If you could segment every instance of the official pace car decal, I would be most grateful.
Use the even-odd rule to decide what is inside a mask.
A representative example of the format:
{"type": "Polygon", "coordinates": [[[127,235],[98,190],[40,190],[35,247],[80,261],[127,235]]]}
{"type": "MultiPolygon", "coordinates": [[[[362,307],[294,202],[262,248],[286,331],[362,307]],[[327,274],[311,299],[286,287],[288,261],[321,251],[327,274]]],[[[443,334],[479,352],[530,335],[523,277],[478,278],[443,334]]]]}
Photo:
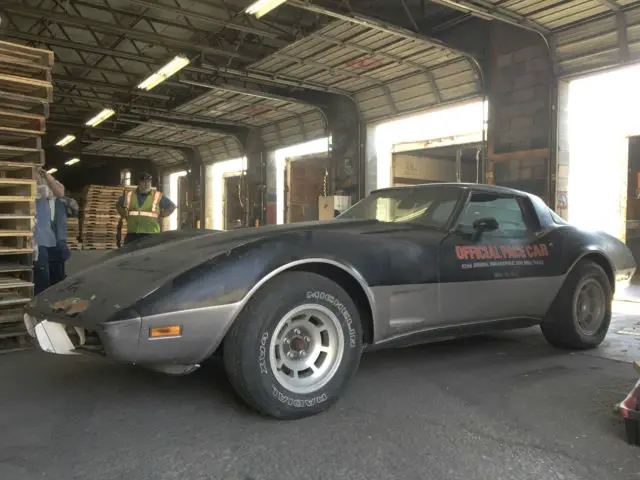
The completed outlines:
{"type": "Polygon", "coordinates": [[[462,261],[461,268],[466,269],[488,267],[527,266],[544,265],[544,259],[549,256],[549,245],[542,243],[527,245],[494,245],[472,246],[455,246],[457,260],[462,261]]]}

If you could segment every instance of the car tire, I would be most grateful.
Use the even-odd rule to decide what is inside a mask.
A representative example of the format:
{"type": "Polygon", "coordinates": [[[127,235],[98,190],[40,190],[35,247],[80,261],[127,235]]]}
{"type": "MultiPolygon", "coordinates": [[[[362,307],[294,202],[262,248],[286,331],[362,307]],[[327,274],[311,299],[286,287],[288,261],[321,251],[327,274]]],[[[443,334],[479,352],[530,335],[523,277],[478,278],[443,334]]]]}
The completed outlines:
{"type": "Polygon", "coordinates": [[[611,321],[613,292],[608,276],[601,266],[591,260],[581,260],[569,273],[545,320],[541,325],[542,332],[547,341],[554,346],[567,349],[580,350],[595,348],[601,344],[606,337],[611,321]]]}
{"type": "Polygon", "coordinates": [[[244,401],[262,414],[280,419],[297,419],[317,414],[328,409],[339,399],[358,368],[362,350],[362,329],[360,316],[355,304],[347,293],[336,283],[320,275],[307,272],[285,272],[272,279],[252,297],[232,326],[225,339],[223,350],[225,368],[233,388],[244,401]]]}

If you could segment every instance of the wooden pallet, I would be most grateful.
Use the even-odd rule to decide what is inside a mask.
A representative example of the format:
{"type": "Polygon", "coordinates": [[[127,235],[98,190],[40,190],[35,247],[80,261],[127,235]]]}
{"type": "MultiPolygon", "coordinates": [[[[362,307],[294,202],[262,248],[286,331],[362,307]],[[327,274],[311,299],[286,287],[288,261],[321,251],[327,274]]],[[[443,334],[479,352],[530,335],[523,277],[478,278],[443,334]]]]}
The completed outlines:
{"type": "Polygon", "coordinates": [[[45,117],[41,115],[14,112],[8,110],[0,109],[0,128],[16,130],[20,130],[29,135],[43,135],[45,132],[45,117]]]}
{"type": "Polygon", "coordinates": [[[83,243],[82,245],[82,249],[85,250],[107,250],[116,249],[118,248],[117,243],[113,242],[115,243],[103,244],[91,244],[83,243]]]}
{"type": "Polygon", "coordinates": [[[44,150],[39,148],[31,148],[18,146],[0,145],[0,167],[3,172],[7,170],[6,166],[9,170],[24,169],[30,167],[35,167],[44,165],[45,161],[44,150]]]}
{"type": "Polygon", "coordinates": [[[41,114],[47,119],[49,115],[49,102],[45,100],[6,91],[0,90],[0,108],[25,113],[30,113],[41,114]]]}
{"type": "Polygon", "coordinates": [[[0,54],[5,56],[11,58],[13,62],[27,63],[34,66],[37,66],[51,69],[54,65],[55,56],[53,52],[49,50],[45,50],[27,46],[21,44],[17,44],[4,41],[0,41],[0,54]]]}
{"type": "Polygon", "coordinates": [[[35,65],[26,61],[12,61],[11,57],[5,54],[0,46],[0,73],[4,74],[15,75],[51,83],[52,81],[52,76],[51,69],[48,67],[40,65],[35,65]]]}
{"type": "Polygon", "coordinates": [[[0,89],[7,92],[50,102],[53,100],[53,86],[51,82],[12,75],[0,73],[0,89]]]}

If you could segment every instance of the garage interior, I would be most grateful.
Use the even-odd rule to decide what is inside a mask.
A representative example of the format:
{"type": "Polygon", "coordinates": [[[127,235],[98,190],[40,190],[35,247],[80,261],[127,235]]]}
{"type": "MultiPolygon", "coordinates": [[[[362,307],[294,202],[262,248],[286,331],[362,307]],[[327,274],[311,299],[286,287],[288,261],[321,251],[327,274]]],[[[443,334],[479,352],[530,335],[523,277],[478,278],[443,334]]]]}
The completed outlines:
{"type": "Polygon", "coordinates": [[[162,230],[213,228],[226,230],[319,219],[320,196],[356,202],[380,185],[380,144],[391,151],[390,186],[439,181],[490,183],[536,193],[566,220],[608,232],[626,242],[640,260],[640,93],[640,0],[517,1],[513,0],[284,0],[260,17],[246,11],[252,0],[5,0],[0,7],[0,63],[0,195],[25,198],[0,203],[0,230],[13,232],[2,237],[3,262],[13,283],[0,294],[0,404],[7,413],[0,421],[0,479],[217,478],[250,479],[351,478],[517,478],[632,479],[638,476],[638,451],[625,443],[623,424],[610,413],[637,380],[629,364],[640,358],[640,281],[617,292],[611,329],[605,345],[588,353],[568,354],[545,345],[535,329],[366,355],[347,397],[328,413],[301,424],[268,422],[239,407],[217,362],[187,377],[171,378],[90,358],[53,358],[31,346],[21,322],[21,307],[33,297],[33,220],[36,206],[29,193],[38,166],[51,173],[80,205],[80,219],[69,223],[69,276],[115,251],[118,216],[114,204],[126,184],[135,185],[140,172],[150,172],[155,186],[177,205],[177,211],[162,223],[162,230]],[[486,138],[428,147],[430,142],[477,131],[462,126],[465,117],[446,125],[415,124],[425,148],[394,149],[407,138],[380,138],[386,124],[421,114],[446,111],[487,101],[486,138]],[[164,76],[157,73],[172,62],[181,68],[164,76]],[[230,169],[215,168],[233,160],[230,169]],[[161,430],[156,419],[164,411],[161,430]]]}
{"type": "Polygon", "coordinates": [[[456,145],[398,152],[393,152],[392,165],[392,186],[399,186],[414,185],[433,182],[448,182],[481,183],[482,161],[484,144],[462,144],[456,145]]]}

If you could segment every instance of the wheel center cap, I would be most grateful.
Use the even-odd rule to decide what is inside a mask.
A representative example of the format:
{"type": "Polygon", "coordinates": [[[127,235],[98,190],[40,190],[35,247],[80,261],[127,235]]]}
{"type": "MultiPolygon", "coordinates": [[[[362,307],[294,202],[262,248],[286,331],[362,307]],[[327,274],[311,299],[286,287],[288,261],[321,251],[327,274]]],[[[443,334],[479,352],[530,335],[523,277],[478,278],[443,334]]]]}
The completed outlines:
{"type": "Polygon", "coordinates": [[[290,347],[292,351],[299,352],[306,348],[306,344],[305,340],[301,337],[296,336],[294,337],[293,337],[290,343],[290,347]]]}

